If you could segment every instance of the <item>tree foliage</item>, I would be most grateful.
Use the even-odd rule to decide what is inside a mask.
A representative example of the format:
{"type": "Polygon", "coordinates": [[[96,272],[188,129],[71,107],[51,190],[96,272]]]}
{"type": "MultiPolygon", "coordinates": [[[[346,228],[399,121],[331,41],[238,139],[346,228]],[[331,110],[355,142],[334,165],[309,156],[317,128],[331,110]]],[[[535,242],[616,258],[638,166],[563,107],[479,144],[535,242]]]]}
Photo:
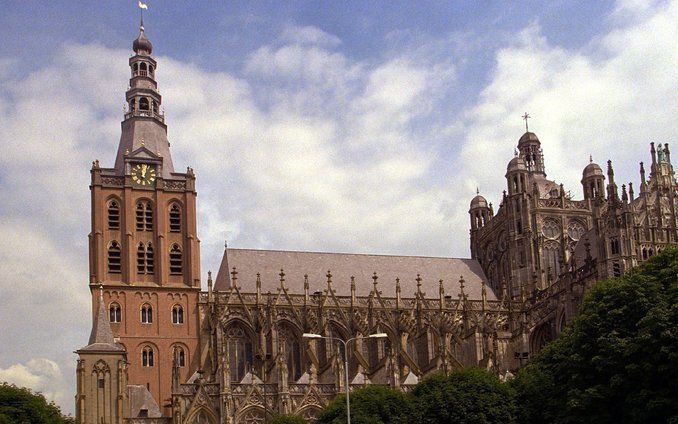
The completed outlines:
{"type": "Polygon", "coordinates": [[[508,385],[501,383],[496,376],[484,370],[477,368],[468,368],[456,370],[449,375],[437,374],[423,380],[412,391],[413,402],[417,405],[417,422],[423,424],[431,424],[460,422],[472,424],[493,423],[509,423],[513,421],[515,410],[512,391],[508,385]]]}
{"type": "Polygon", "coordinates": [[[18,386],[4,382],[0,384],[0,424],[63,424],[75,422],[72,418],[63,416],[59,408],[52,402],[48,402],[41,393],[34,393],[30,389],[17,387],[18,386]]]}
{"type": "MultiPolygon", "coordinates": [[[[350,393],[351,420],[352,424],[402,424],[410,422],[414,412],[410,399],[406,394],[398,390],[380,386],[367,386],[350,393]]],[[[345,395],[339,395],[321,412],[316,422],[318,424],[344,424],[346,420],[346,400],[345,395]]]]}
{"type": "Polygon", "coordinates": [[[306,424],[306,421],[302,418],[298,416],[290,415],[277,415],[268,423],[273,424],[306,424]]]}
{"type": "Polygon", "coordinates": [[[678,422],[678,305],[678,249],[668,249],[620,277],[601,282],[589,291],[576,318],[559,338],[545,347],[544,351],[519,372],[511,384],[517,393],[517,403],[521,406],[518,419],[522,423],[552,422],[557,423],[615,423],[678,422]]]}

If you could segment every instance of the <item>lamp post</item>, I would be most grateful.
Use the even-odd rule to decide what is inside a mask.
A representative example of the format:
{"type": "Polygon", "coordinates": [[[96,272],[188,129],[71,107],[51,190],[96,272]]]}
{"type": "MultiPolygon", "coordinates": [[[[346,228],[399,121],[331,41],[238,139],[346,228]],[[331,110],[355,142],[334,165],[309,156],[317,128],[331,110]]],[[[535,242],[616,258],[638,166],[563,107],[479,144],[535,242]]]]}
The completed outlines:
{"type": "MultiPolygon", "coordinates": [[[[342,342],[344,350],[345,374],[346,405],[347,411],[347,424],[351,424],[350,411],[349,381],[348,370],[348,360],[347,347],[349,343],[358,339],[358,337],[351,338],[345,341],[343,339],[332,337],[327,337],[312,333],[304,333],[302,338],[313,339],[325,339],[342,342]]],[[[366,336],[366,338],[386,338],[388,334],[384,333],[377,333],[366,336]]],[[[365,338],[364,336],[359,338],[365,338]]]]}

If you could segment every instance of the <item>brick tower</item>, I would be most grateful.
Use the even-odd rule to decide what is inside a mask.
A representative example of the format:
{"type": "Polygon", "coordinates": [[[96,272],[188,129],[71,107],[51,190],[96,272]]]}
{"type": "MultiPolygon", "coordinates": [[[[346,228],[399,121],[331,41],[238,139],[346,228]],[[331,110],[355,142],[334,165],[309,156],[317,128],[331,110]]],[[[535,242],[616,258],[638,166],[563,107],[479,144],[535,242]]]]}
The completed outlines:
{"type": "Polygon", "coordinates": [[[197,369],[198,325],[197,303],[200,289],[199,242],[196,232],[196,204],[195,177],[191,168],[185,173],[174,172],[164,116],[160,109],[162,100],[155,78],[157,64],[151,55],[153,46],[145,35],[142,21],[138,38],[133,43],[134,54],[129,60],[131,76],[126,96],[127,105],[114,168],[102,168],[96,160],[91,171],[91,210],[92,228],[89,236],[90,282],[93,310],[98,303],[99,284],[103,285],[103,301],[116,342],[125,349],[128,365],[129,385],[147,387],[164,415],[170,414],[168,404],[171,396],[173,360],[178,365],[181,380],[185,379],[197,369]]]}

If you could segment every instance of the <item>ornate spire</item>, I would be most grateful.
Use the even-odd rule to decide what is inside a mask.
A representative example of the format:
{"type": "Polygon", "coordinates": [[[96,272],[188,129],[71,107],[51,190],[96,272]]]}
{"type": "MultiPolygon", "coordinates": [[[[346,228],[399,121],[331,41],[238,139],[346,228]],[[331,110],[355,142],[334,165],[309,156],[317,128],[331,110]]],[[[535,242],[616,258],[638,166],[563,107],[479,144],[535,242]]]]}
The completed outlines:
{"type": "Polygon", "coordinates": [[[113,351],[120,351],[123,349],[116,345],[110,325],[109,317],[107,313],[103,297],[103,285],[99,285],[99,291],[97,312],[94,318],[88,346],[80,350],[113,351]]]}

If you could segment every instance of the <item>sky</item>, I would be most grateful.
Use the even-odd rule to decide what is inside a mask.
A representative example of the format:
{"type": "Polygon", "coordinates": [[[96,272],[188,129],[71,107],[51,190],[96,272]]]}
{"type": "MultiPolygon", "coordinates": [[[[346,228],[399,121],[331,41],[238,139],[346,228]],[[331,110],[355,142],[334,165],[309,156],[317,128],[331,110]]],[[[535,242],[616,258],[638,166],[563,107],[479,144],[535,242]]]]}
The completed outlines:
{"type": "MultiPolygon", "coordinates": [[[[590,156],[602,166],[611,158],[617,183],[639,182],[638,161],[649,161],[649,142],[673,143],[678,135],[678,1],[391,1],[294,2],[236,1],[149,1],[144,24],[158,63],[156,75],[162,96],[176,170],[191,166],[197,175],[198,221],[203,276],[218,267],[225,239],[231,247],[464,257],[470,256],[468,206],[477,189],[498,209],[506,167],[525,128],[521,115],[528,111],[530,129],[541,139],[548,177],[564,184],[576,199],[582,197],[580,178],[590,156]]],[[[0,379],[38,390],[72,414],[76,350],[86,344],[91,324],[88,287],[89,171],[93,159],[112,167],[119,138],[131,45],[138,32],[139,12],[134,1],[4,1],[0,22],[0,220],[0,379]]]]}

